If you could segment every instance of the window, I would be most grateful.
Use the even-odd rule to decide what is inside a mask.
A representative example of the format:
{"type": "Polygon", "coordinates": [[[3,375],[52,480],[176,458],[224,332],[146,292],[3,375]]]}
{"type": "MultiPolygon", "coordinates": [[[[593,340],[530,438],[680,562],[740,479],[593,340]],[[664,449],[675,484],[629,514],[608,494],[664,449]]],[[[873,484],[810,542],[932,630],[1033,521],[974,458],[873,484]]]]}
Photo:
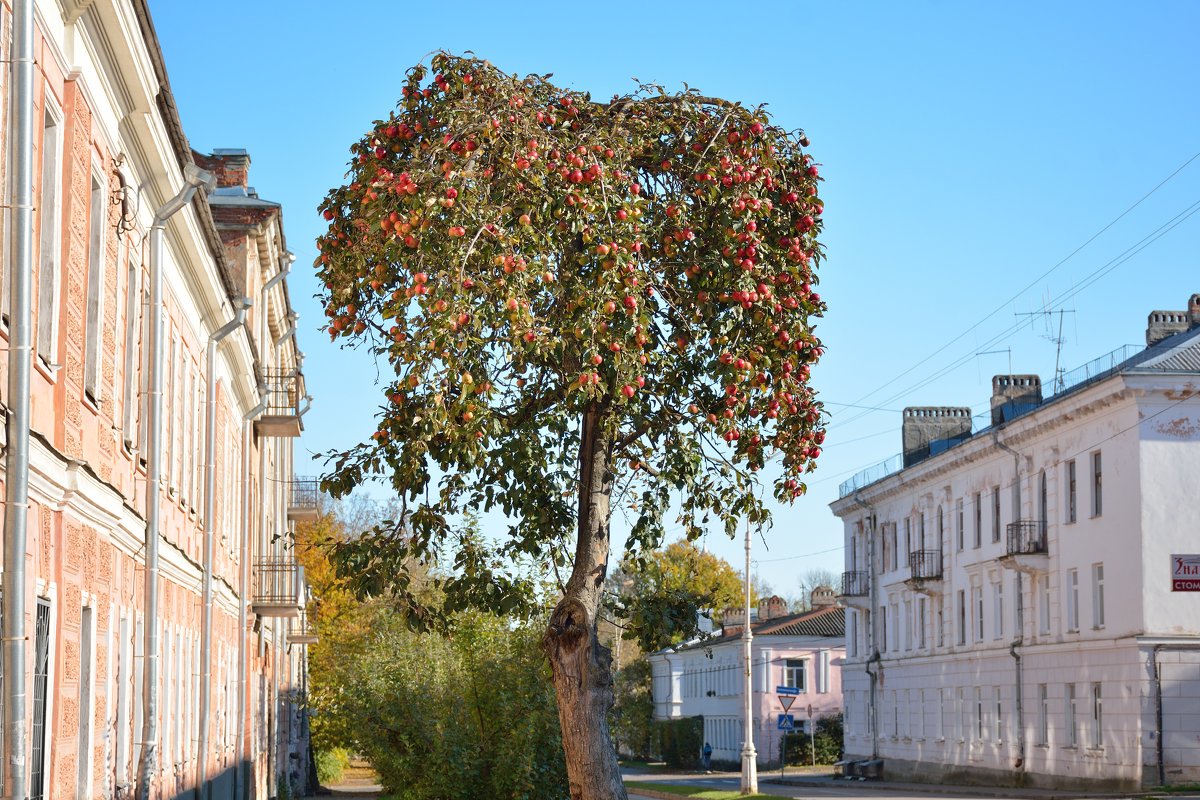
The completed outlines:
{"type": "Polygon", "coordinates": [[[1091,454],[1091,473],[1092,495],[1091,515],[1098,518],[1102,513],[1102,472],[1101,453],[1098,451],[1091,454]]]}
{"type": "Polygon", "coordinates": [[[1077,718],[1076,695],[1076,688],[1074,684],[1066,684],[1066,696],[1064,705],[1066,734],[1066,747],[1077,747],[1078,741],[1077,718]]]}
{"type": "Polygon", "coordinates": [[[993,488],[992,493],[992,521],[991,534],[993,543],[1000,541],[1001,515],[1000,489],[998,486],[993,488]]]}
{"type": "Polygon", "coordinates": [[[945,602],[943,597],[939,596],[937,599],[936,624],[936,639],[938,648],[944,647],[945,643],[944,614],[944,606],[945,602]]]}
{"type": "Polygon", "coordinates": [[[1003,636],[1004,601],[1003,586],[1002,580],[998,580],[993,583],[994,606],[994,638],[999,639],[1003,636]]]}
{"type": "Polygon", "coordinates": [[[130,668],[132,661],[130,651],[132,640],[129,618],[122,616],[119,625],[120,637],[116,675],[117,685],[117,728],[115,754],[116,783],[121,786],[128,782],[129,774],[128,770],[131,722],[130,707],[130,696],[133,684],[130,678],[130,668]]]}
{"type": "Polygon", "coordinates": [[[139,401],[137,377],[138,367],[141,362],[139,355],[139,332],[143,327],[141,319],[141,269],[134,268],[129,270],[126,289],[125,312],[124,354],[123,415],[122,427],[125,446],[132,451],[138,441],[137,432],[137,412],[139,401]]]}
{"type": "Polygon", "coordinates": [[[995,741],[999,743],[1004,741],[1004,727],[1003,706],[1001,689],[998,685],[993,688],[993,694],[995,713],[994,719],[995,737],[995,741]]]}
{"type": "Polygon", "coordinates": [[[900,615],[900,607],[898,602],[892,604],[892,631],[891,650],[896,651],[900,651],[900,634],[901,630],[900,615]]]}
{"type": "Polygon", "coordinates": [[[977,491],[974,495],[974,509],[975,513],[974,526],[974,539],[973,544],[974,548],[980,548],[982,543],[982,494],[977,491]]]}
{"type": "Polygon", "coordinates": [[[1046,471],[1042,470],[1039,476],[1039,492],[1038,519],[1045,524],[1048,518],[1048,485],[1046,471]]]}
{"type": "Polygon", "coordinates": [[[1073,459],[1066,463],[1066,482],[1067,496],[1066,501],[1067,523],[1075,523],[1077,519],[1077,500],[1076,463],[1073,459]]]}
{"type": "Polygon", "coordinates": [[[50,600],[37,597],[36,606],[33,687],[33,715],[31,737],[31,762],[29,774],[29,800],[41,800],[47,795],[47,751],[49,743],[48,708],[51,698],[49,691],[51,656],[50,652],[51,630],[51,615],[50,600]]]}
{"type": "Polygon", "coordinates": [[[903,601],[903,611],[904,619],[903,623],[904,631],[904,650],[911,650],[913,646],[912,623],[912,604],[910,600],[903,601]]]}
{"type": "Polygon", "coordinates": [[[927,622],[927,599],[923,596],[918,598],[917,607],[918,616],[917,627],[918,649],[925,649],[927,646],[926,634],[927,622]]]}
{"type": "Polygon", "coordinates": [[[40,230],[37,288],[37,354],[47,364],[55,364],[57,351],[57,326],[59,287],[59,267],[61,243],[60,171],[61,137],[60,112],[50,106],[48,92],[44,117],[44,125],[41,143],[41,175],[40,198],[38,202],[38,222],[40,230]]]}
{"type": "Polygon", "coordinates": [[[937,525],[938,549],[942,549],[942,545],[944,533],[944,511],[942,506],[939,506],[937,512],[937,525]]]}
{"type": "Polygon", "coordinates": [[[1066,590],[1067,594],[1067,625],[1068,631],[1078,631],[1079,627],[1078,571],[1074,568],[1067,571],[1067,586],[1066,590]]]}
{"type": "Polygon", "coordinates": [[[784,673],[784,685],[790,687],[796,688],[803,692],[807,692],[806,675],[806,661],[802,659],[787,659],[785,662],[784,673]]]}
{"type": "Polygon", "coordinates": [[[982,692],[981,687],[977,686],[974,689],[974,707],[973,728],[976,741],[982,741],[985,733],[982,692]]]}
{"type": "Polygon", "coordinates": [[[1044,746],[1048,745],[1049,733],[1049,712],[1048,689],[1047,684],[1039,684],[1037,692],[1038,711],[1036,744],[1044,746]]]}
{"type": "Polygon", "coordinates": [[[1105,623],[1104,604],[1104,567],[1102,563],[1092,564],[1092,597],[1093,627],[1097,629],[1103,628],[1105,623]]]}
{"type": "Polygon", "coordinates": [[[957,607],[956,611],[957,625],[957,643],[963,646],[966,642],[966,613],[965,590],[958,590],[957,595],[957,607]]]}
{"type": "Polygon", "coordinates": [[[103,259],[105,218],[107,208],[104,181],[97,173],[93,173],[91,180],[89,250],[88,253],[89,271],[85,331],[85,363],[84,388],[86,397],[94,403],[99,402],[100,361],[102,349],[102,330],[104,283],[103,259]]]}
{"type": "Polygon", "coordinates": [[[957,691],[957,701],[959,721],[959,726],[958,730],[959,736],[959,741],[966,741],[969,737],[970,726],[968,715],[968,706],[964,689],[960,686],[957,691]]]}
{"type": "Polygon", "coordinates": [[[1090,746],[1094,748],[1103,748],[1102,729],[1103,717],[1101,683],[1092,683],[1091,691],[1090,746]]]}
{"type": "Polygon", "coordinates": [[[910,561],[907,556],[913,552],[912,543],[912,532],[911,517],[906,517],[904,520],[904,540],[906,557],[906,561],[910,561]]]}
{"type": "Polygon", "coordinates": [[[848,629],[847,634],[848,656],[855,659],[858,655],[857,624],[858,612],[853,610],[848,610],[847,617],[847,625],[848,629]]]}
{"type": "Polygon", "coordinates": [[[974,632],[974,639],[978,642],[982,642],[984,638],[984,608],[983,591],[981,586],[972,586],[972,601],[974,632]]]}
{"type": "Polygon", "coordinates": [[[888,650],[887,611],[886,606],[880,606],[878,617],[881,627],[881,633],[880,638],[881,650],[885,652],[888,650]]]}
{"type": "Polygon", "coordinates": [[[81,610],[78,724],[77,757],[77,797],[92,797],[93,750],[92,742],[94,711],[93,689],[94,685],[93,667],[94,649],[93,643],[95,628],[93,607],[85,606],[81,610]]]}
{"type": "Polygon", "coordinates": [[[938,688],[938,706],[936,736],[939,741],[945,739],[946,732],[945,717],[947,709],[945,703],[945,694],[944,689],[938,688]]]}
{"type": "Polygon", "coordinates": [[[1040,590],[1039,607],[1040,615],[1040,632],[1044,634],[1049,634],[1051,626],[1051,608],[1050,579],[1048,574],[1042,574],[1038,579],[1040,590]]]}
{"type": "Polygon", "coordinates": [[[958,551],[964,550],[964,512],[963,501],[960,497],[956,502],[955,515],[956,513],[956,546],[958,551]]]}

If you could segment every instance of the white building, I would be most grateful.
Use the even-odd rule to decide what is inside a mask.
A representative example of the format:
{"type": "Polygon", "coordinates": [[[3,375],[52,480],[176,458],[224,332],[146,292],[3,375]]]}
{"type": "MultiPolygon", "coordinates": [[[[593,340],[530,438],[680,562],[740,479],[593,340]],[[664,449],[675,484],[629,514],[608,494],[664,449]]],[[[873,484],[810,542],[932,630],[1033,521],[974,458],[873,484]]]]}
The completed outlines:
{"type": "Polygon", "coordinates": [[[885,776],[984,783],[1133,788],[1200,779],[1200,593],[1172,591],[1171,556],[1200,552],[1194,503],[1200,496],[1200,295],[1191,296],[1188,311],[1152,313],[1146,348],[1126,347],[1065,376],[1056,394],[1043,400],[1037,376],[998,376],[993,380],[992,426],[972,434],[969,408],[911,408],[904,410],[904,454],[846,482],[831,509],[845,522],[846,559],[847,655],[844,673],[847,757],[881,758],[885,776]]]}
{"type": "MultiPolygon", "coordinates": [[[[845,654],[844,609],[835,605],[818,606],[809,612],[788,614],[783,601],[775,596],[760,603],[758,621],[751,621],[754,736],[758,764],[778,763],[783,732],[778,725],[781,708],[775,689],[780,685],[799,689],[791,710],[797,730],[808,729],[810,716],[814,719],[841,713],[841,664],[845,654]]],[[[738,762],[744,737],[744,676],[741,617],[736,624],[727,624],[717,638],[691,642],[650,655],[655,720],[703,716],[705,740],[713,746],[713,761],[738,762]]]]}

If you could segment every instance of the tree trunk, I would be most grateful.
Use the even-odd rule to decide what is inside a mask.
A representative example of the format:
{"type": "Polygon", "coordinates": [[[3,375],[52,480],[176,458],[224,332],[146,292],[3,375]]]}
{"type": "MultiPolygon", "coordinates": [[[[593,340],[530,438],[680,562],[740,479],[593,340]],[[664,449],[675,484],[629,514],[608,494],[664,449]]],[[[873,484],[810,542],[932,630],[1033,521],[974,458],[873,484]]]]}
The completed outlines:
{"type": "Polygon", "coordinates": [[[614,701],[610,650],[597,641],[597,624],[608,560],[610,504],[613,478],[610,468],[612,438],[604,432],[604,409],[594,406],[585,411],[581,433],[577,544],[573,569],[562,598],[551,616],[543,644],[551,666],[558,706],[571,800],[625,800],[627,796],[619,772],[616,754],[609,735],[607,715],[614,701]]]}

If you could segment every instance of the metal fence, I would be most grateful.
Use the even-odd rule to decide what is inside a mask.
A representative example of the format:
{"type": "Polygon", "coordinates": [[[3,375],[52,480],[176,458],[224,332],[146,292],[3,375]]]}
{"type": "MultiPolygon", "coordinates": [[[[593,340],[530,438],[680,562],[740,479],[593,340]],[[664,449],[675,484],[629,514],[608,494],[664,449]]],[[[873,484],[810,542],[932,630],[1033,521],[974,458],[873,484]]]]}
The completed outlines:
{"type": "Polygon", "coordinates": [[[839,497],[845,497],[857,490],[883,478],[900,471],[903,467],[903,454],[898,454],[886,460],[861,471],[839,485],[839,497]]]}
{"type": "Polygon", "coordinates": [[[264,377],[266,388],[266,405],[263,413],[268,416],[299,416],[300,402],[304,395],[303,376],[298,370],[289,372],[268,372],[264,377]]]}
{"type": "Polygon", "coordinates": [[[307,510],[317,510],[320,494],[319,479],[304,476],[303,478],[295,478],[291,481],[289,497],[289,506],[294,509],[307,510]]]}

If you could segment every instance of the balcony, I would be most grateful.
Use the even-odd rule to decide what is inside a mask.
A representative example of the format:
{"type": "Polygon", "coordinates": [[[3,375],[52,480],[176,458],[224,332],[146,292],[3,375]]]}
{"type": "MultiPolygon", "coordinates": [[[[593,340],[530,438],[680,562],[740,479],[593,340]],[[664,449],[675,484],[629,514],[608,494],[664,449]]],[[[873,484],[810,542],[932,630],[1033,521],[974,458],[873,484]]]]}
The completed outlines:
{"type": "Polygon", "coordinates": [[[939,595],[943,577],[942,550],[937,550],[918,550],[909,553],[909,560],[910,576],[905,582],[909,587],[918,592],[930,595],[939,595]]]}
{"type": "Polygon", "coordinates": [[[252,609],[255,614],[264,617],[296,619],[301,617],[303,607],[302,584],[303,578],[302,569],[293,559],[281,558],[257,560],[253,566],[253,580],[252,609]]]}
{"type": "Polygon", "coordinates": [[[301,610],[299,617],[291,620],[287,640],[289,644],[297,644],[308,645],[317,643],[318,637],[315,628],[309,623],[306,610],[301,610]]]}
{"type": "Polygon", "coordinates": [[[869,594],[870,590],[870,573],[866,571],[847,571],[842,574],[842,590],[841,595],[844,604],[850,607],[867,609],[870,604],[869,594]]]}
{"type": "Polygon", "coordinates": [[[255,433],[261,437],[273,437],[292,438],[299,437],[303,429],[301,403],[304,398],[304,378],[298,369],[290,372],[269,372],[264,377],[266,389],[265,406],[261,415],[255,422],[255,433]]]}
{"type": "Polygon", "coordinates": [[[318,518],[320,496],[319,481],[314,478],[297,478],[290,481],[287,515],[288,520],[299,522],[313,522],[318,518]]]}
{"type": "Polygon", "coordinates": [[[1007,524],[1006,554],[1000,559],[1005,566],[1027,572],[1035,573],[1044,572],[1048,566],[1048,548],[1047,525],[1045,520],[1021,520],[1007,524]]]}

